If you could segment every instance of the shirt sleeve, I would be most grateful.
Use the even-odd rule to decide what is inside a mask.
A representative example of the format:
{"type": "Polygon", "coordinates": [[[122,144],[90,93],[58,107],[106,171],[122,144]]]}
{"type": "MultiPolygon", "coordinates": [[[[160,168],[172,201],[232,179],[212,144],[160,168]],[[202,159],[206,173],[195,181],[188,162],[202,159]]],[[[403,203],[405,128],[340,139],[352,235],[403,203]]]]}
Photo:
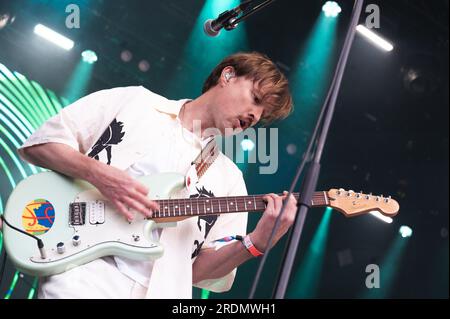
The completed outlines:
{"type": "Polygon", "coordinates": [[[52,142],[65,144],[85,154],[91,147],[116,116],[123,106],[125,106],[129,100],[135,96],[139,87],[123,87],[103,90],[92,93],[78,100],[62,109],[58,114],[52,117],[42,124],[24,143],[17,151],[23,160],[30,161],[22,151],[26,148],[35,145],[52,142]]]}
{"type": "MultiPolygon", "coordinates": [[[[228,236],[241,235],[245,235],[247,230],[247,218],[248,212],[238,213],[224,214],[220,215],[206,238],[202,249],[219,249],[225,245],[229,244],[232,242],[214,243],[214,241],[228,236]]],[[[237,267],[235,269],[225,276],[221,278],[204,280],[195,284],[195,287],[206,289],[215,292],[224,292],[230,290],[234,281],[235,275],[236,277],[237,267]]],[[[245,183],[241,172],[239,170],[239,175],[236,182],[229,192],[228,196],[244,196],[248,195],[245,183]]]]}

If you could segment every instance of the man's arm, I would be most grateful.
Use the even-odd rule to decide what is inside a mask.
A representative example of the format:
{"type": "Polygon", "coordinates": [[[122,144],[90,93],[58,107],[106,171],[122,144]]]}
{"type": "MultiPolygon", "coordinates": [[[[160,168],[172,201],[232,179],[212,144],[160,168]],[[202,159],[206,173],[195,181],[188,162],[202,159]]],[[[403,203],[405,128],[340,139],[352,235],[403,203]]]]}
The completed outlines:
{"type": "Polygon", "coordinates": [[[125,207],[128,206],[148,216],[151,216],[151,209],[158,209],[157,203],[151,200],[146,196],[149,191],[146,187],[135,180],[123,171],[114,167],[105,164],[89,157],[75,150],[71,147],[67,145],[59,143],[45,143],[24,148],[19,150],[21,156],[32,164],[53,170],[72,177],[82,179],[87,181],[93,185],[107,198],[116,206],[117,210],[129,219],[133,219],[133,214],[125,207]]]}
{"type": "MultiPolygon", "coordinates": [[[[211,249],[203,249],[197,257],[193,265],[193,282],[194,284],[207,279],[214,279],[224,277],[244,262],[252,258],[252,256],[247,250],[241,242],[234,242],[217,250],[211,249]]],[[[274,194],[267,194],[264,198],[267,202],[267,206],[265,211],[258,223],[253,232],[249,234],[251,240],[255,246],[259,251],[263,252],[267,249],[266,245],[277,217],[279,215],[282,205],[282,201],[286,196],[281,197],[274,194]]],[[[293,196],[290,196],[289,200],[277,231],[276,231],[272,246],[285,234],[295,219],[295,215],[297,208],[297,202],[293,196]]]]}

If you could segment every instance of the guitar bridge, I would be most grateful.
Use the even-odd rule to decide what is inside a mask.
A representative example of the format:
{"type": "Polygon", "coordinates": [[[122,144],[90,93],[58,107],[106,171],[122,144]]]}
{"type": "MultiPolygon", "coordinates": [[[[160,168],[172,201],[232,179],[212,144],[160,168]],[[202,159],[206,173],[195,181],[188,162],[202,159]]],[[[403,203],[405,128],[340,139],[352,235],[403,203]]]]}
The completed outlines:
{"type": "Polygon", "coordinates": [[[69,224],[73,226],[80,226],[85,224],[86,210],[86,203],[84,202],[77,202],[73,203],[70,203],[69,210],[69,224]]]}

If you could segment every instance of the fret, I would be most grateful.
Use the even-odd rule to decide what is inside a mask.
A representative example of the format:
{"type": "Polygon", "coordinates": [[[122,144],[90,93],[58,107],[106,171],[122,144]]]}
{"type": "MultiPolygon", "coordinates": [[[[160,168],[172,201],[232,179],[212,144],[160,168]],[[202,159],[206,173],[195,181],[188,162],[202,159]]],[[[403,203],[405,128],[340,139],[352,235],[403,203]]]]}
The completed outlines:
{"type": "Polygon", "coordinates": [[[189,207],[190,205],[190,215],[192,215],[193,214],[192,205],[193,207],[192,202],[190,199],[189,203],[190,203],[189,207]]]}
{"type": "Polygon", "coordinates": [[[230,211],[229,206],[228,198],[225,198],[227,205],[227,212],[229,212],[230,211]]]}
{"type": "Polygon", "coordinates": [[[184,204],[184,215],[187,215],[187,213],[186,209],[188,205],[186,204],[186,200],[183,200],[184,204]]]}
{"type": "Polygon", "coordinates": [[[222,212],[221,207],[221,202],[220,204],[221,201],[219,197],[218,201],[219,205],[219,212],[222,212]]]}
{"type": "Polygon", "coordinates": [[[170,201],[168,201],[168,215],[170,218],[171,208],[173,208],[173,204],[172,206],[170,201]]]}
{"type": "Polygon", "coordinates": [[[213,199],[210,199],[211,207],[211,213],[214,213],[213,199]]]}
{"type": "MultiPolygon", "coordinates": [[[[234,208],[235,204],[235,202],[231,201],[229,204],[230,207],[231,205],[232,210],[234,208]]],[[[228,206],[228,211],[230,211],[230,210],[228,206]]]]}
{"type": "Polygon", "coordinates": [[[257,210],[256,203],[256,199],[254,195],[253,197],[254,209],[257,210]]]}
{"type": "Polygon", "coordinates": [[[203,209],[204,209],[203,213],[206,213],[206,203],[204,199],[203,202],[203,207],[204,205],[203,209]]]}
{"type": "Polygon", "coordinates": [[[235,198],[235,206],[236,212],[239,211],[238,202],[236,196],[235,198]]]}
{"type": "Polygon", "coordinates": [[[197,207],[197,214],[199,214],[199,203],[198,199],[196,199],[197,207]]]}
{"type": "Polygon", "coordinates": [[[176,209],[179,209],[179,201],[180,200],[176,199],[176,205],[174,205],[174,215],[172,216],[175,216],[175,213],[176,209]]]}
{"type": "MultiPolygon", "coordinates": [[[[170,211],[173,217],[174,215],[175,217],[175,212],[178,206],[177,204],[177,200],[175,199],[174,198],[171,202],[171,205],[168,207],[170,207],[170,211]]],[[[169,215],[170,217],[170,214],[169,215]]]]}

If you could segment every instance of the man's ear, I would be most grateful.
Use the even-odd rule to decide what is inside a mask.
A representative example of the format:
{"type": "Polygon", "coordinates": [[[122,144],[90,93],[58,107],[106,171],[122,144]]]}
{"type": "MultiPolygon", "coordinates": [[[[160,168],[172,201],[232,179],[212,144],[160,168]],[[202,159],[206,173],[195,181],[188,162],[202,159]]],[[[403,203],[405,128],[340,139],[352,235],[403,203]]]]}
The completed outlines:
{"type": "Polygon", "coordinates": [[[235,78],[235,72],[233,67],[231,66],[226,66],[222,71],[220,81],[221,84],[224,85],[230,81],[234,76],[235,78]]]}

